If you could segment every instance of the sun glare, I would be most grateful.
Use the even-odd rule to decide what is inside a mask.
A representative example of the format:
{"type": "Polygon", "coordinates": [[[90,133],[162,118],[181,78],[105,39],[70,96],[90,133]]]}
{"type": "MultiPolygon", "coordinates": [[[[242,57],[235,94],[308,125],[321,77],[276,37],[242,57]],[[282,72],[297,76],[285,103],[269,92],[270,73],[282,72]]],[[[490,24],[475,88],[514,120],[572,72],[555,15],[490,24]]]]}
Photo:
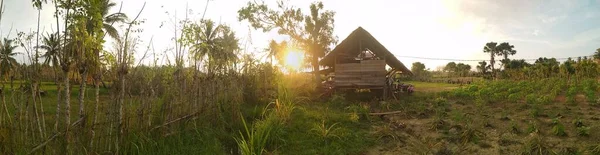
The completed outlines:
{"type": "Polygon", "coordinates": [[[298,50],[294,49],[288,49],[285,58],[285,63],[286,67],[287,67],[294,70],[300,70],[301,67],[304,60],[304,54],[298,50]]]}

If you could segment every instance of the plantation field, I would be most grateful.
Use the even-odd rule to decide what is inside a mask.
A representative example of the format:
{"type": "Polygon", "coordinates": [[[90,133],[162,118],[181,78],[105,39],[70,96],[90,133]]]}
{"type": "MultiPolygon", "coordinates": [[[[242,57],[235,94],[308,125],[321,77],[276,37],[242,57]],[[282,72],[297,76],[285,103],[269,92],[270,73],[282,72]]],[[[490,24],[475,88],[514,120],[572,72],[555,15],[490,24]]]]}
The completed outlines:
{"type": "Polygon", "coordinates": [[[368,154],[519,154],[598,154],[600,150],[600,108],[597,103],[597,82],[591,79],[579,81],[580,83],[558,79],[542,79],[538,81],[506,81],[480,82],[453,90],[404,98],[400,101],[385,103],[385,106],[377,108],[386,111],[402,111],[396,115],[389,115],[379,118],[380,121],[374,122],[371,130],[381,144],[370,150],[368,154]]]}
{"type": "MultiPolygon", "coordinates": [[[[307,96],[302,95],[307,82],[291,79],[281,84],[287,87],[272,103],[248,104],[240,104],[240,114],[243,120],[227,116],[218,116],[222,121],[233,120],[222,127],[213,127],[204,122],[191,120],[181,122],[167,130],[148,130],[151,132],[137,132],[146,130],[136,117],[126,118],[126,123],[131,127],[130,132],[125,138],[123,153],[129,154],[235,154],[237,150],[256,153],[260,152],[272,154],[522,154],[536,154],[535,150],[556,153],[580,153],[593,154],[600,153],[600,107],[596,101],[598,93],[597,81],[588,79],[575,82],[558,79],[545,79],[533,81],[513,81],[505,80],[477,82],[469,85],[407,81],[416,86],[416,92],[412,94],[403,94],[398,100],[378,101],[362,101],[346,99],[343,94],[337,94],[326,100],[314,100],[307,96]],[[380,116],[370,114],[393,111],[398,113],[380,116]]],[[[41,88],[49,93],[42,98],[46,126],[50,129],[55,120],[56,108],[56,85],[46,81],[41,88]]],[[[110,90],[103,87],[100,91],[99,120],[110,120],[111,98],[110,90]]],[[[126,116],[135,116],[142,101],[138,96],[132,95],[126,105],[126,116]]],[[[77,120],[77,106],[78,85],[73,85],[71,90],[72,120],[77,120]]],[[[94,109],[94,90],[88,86],[85,100],[86,112],[94,109]]],[[[0,128],[0,137],[9,138],[10,128],[0,128]]],[[[157,113],[163,104],[159,101],[152,104],[153,113],[157,113]]],[[[17,103],[19,98],[18,94],[7,93],[7,98],[17,103]]],[[[100,134],[112,128],[100,124],[100,134]]],[[[12,148],[18,152],[25,153],[30,148],[12,148]]],[[[150,115],[156,121],[160,121],[161,115],[150,115]]],[[[51,145],[61,145],[62,139],[57,139],[51,145]]],[[[16,109],[9,105],[9,113],[14,113],[16,109]]],[[[98,142],[104,142],[101,134],[98,142]]]]}

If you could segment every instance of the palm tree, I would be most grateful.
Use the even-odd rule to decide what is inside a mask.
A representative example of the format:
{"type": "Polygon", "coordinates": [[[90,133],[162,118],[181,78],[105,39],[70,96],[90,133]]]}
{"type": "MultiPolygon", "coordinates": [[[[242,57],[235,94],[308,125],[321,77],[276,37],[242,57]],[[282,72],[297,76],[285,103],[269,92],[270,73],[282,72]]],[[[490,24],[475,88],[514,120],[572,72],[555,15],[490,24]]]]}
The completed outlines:
{"type": "Polygon", "coordinates": [[[107,33],[111,38],[115,39],[119,39],[119,36],[118,32],[115,27],[112,26],[112,24],[118,22],[122,23],[126,22],[128,18],[126,14],[120,12],[109,14],[109,10],[117,4],[113,2],[110,2],[110,0],[103,0],[101,8],[101,12],[103,19],[103,29],[106,35],[107,33]]]}
{"type": "Polygon", "coordinates": [[[485,53],[490,53],[490,64],[492,72],[492,76],[495,77],[495,71],[494,67],[495,59],[494,59],[498,52],[498,47],[496,42],[490,42],[485,44],[483,51],[485,53]]]}
{"type": "MultiPolygon", "coordinates": [[[[18,47],[12,43],[15,40],[4,38],[4,42],[0,42],[0,74],[4,75],[6,79],[8,74],[10,74],[18,64],[14,56],[19,54],[13,51],[18,47]]],[[[13,79],[11,76],[11,89],[13,89],[13,79]]]]}
{"type": "MultiPolygon", "coordinates": [[[[43,45],[41,45],[38,47],[47,52],[42,55],[42,57],[46,59],[44,60],[44,64],[51,64],[54,69],[55,78],[55,82],[57,86],[57,94],[61,94],[62,92],[62,86],[60,82],[60,80],[57,73],[57,68],[59,68],[60,62],[61,38],[60,40],[59,34],[58,32],[53,34],[49,34],[44,37],[42,41],[43,45]]],[[[54,127],[56,132],[58,130],[58,126],[60,114],[61,102],[61,95],[57,95],[57,100],[56,115],[54,127]]]]}
{"type": "Polygon", "coordinates": [[[231,31],[229,27],[222,25],[216,25],[213,21],[209,20],[204,20],[198,25],[190,25],[190,29],[196,32],[191,32],[196,36],[197,42],[191,46],[191,52],[195,59],[201,59],[206,55],[208,59],[208,70],[210,74],[216,69],[225,69],[228,64],[237,60],[237,56],[235,55],[235,51],[239,48],[238,44],[238,40],[235,36],[235,34],[231,31]]]}
{"type": "Polygon", "coordinates": [[[59,54],[61,46],[60,43],[60,38],[59,38],[57,33],[53,33],[55,34],[49,34],[45,36],[44,37],[42,41],[42,45],[39,46],[39,48],[46,51],[47,52],[42,55],[42,57],[46,59],[44,60],[44,64],[50,64],[55,67],[59,66],[59,54]]]}

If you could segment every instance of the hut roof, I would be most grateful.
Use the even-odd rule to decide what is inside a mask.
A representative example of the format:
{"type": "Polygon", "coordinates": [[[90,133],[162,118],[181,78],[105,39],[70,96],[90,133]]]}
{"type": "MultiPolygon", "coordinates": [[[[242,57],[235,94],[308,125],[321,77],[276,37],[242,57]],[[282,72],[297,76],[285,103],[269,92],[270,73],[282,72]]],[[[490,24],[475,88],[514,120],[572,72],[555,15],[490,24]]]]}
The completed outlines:
{"type": "Polygon", "coordinates": [[[371,35],[371,34],[361,27],[359,27],[355,30],[322,59],[320,61],[320,65],[325,66],[334,66],[335,60],[335,55],[357,55],[366,48],[373,52],[376,56],[380,58],[385,58],[385,63],[394,69],[404,72],[402,73],[412,74],[410,70],[401,62],[388,50],[371,35]],[[362,46],[363,50],[360,49],[362,46]]]}

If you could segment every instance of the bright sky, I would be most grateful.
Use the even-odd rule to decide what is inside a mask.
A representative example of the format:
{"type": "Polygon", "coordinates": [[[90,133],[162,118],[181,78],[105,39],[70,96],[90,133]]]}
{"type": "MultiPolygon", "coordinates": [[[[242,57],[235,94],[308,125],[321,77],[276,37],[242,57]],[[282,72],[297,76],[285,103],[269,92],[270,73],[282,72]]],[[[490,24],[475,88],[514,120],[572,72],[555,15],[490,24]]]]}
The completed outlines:
{"type": "MultiPolygon", "coordinates": [[[[484,44],[490,41],[502,42],[507,41],[514,45],[518,53],[512,58],[565,57],[572,57],[590,55],[600,46],[600,0],[486,0],[327,0],[323,0],[326,9],[335,11],[335,33],[341,41],[360,25],[367,30],[395,55],[402,56],[427,57],[453,59],[490,59],[482,51],[484,44]]],[[[172,19],[177,9],[177,19],[184,19],[186,4],[191,11],[190,19],[199,20],[206,4],[204,0],[123,0],[123,11],[133,18],[144,2],[148,3],[140,18],[147,21],[139,27],[145,30],[139,37],[144,41],[143,46],[147,45],[152,36],[154,40],[154,50],[159,53],[174,46],[172,39],[174,29],[172,19]]],[[[286,39],[274,32],[250,31],[247,22],[237,22],[237,10],[246,5],[249,0],[211,0],[205,17],[231,26],[236,32],[241,41],[241,46],[246,48],[248,52],[259,51],[267,47],[269,39],[281,40],[286,39]]],[[[37,12],[32,6],[30,0],[5,0],[6,11],[0,24],[2,31],[2,37],[6,37],[12,25],[14,31],[35,31],[37,12]]],[[[52,16],[54,10],[52,4],[46,4],[42,12],[42,30],[52,32],[56,23],[52,16]]],[[[448,63],[448,61],[424,60],[398,57],[409,69],[413,62],[420,61],[433,70],[438,66],[448,63]]],[[[289,3],[307,12],[311,1],[296,0],[289,3]]],[[[139,52],[135,58],[139,59],[143,53],[139,52]]],[[[467,62],[475,68],[476,62],[467,62]]],[[[267,0],[271,4],[275,5],[275,0],[267,0]]],[[[10,38],[15,37],[16,32],[12,32],[10,38]]],[[[122,1],[112,0],[118,3],[122,1]]]]}

